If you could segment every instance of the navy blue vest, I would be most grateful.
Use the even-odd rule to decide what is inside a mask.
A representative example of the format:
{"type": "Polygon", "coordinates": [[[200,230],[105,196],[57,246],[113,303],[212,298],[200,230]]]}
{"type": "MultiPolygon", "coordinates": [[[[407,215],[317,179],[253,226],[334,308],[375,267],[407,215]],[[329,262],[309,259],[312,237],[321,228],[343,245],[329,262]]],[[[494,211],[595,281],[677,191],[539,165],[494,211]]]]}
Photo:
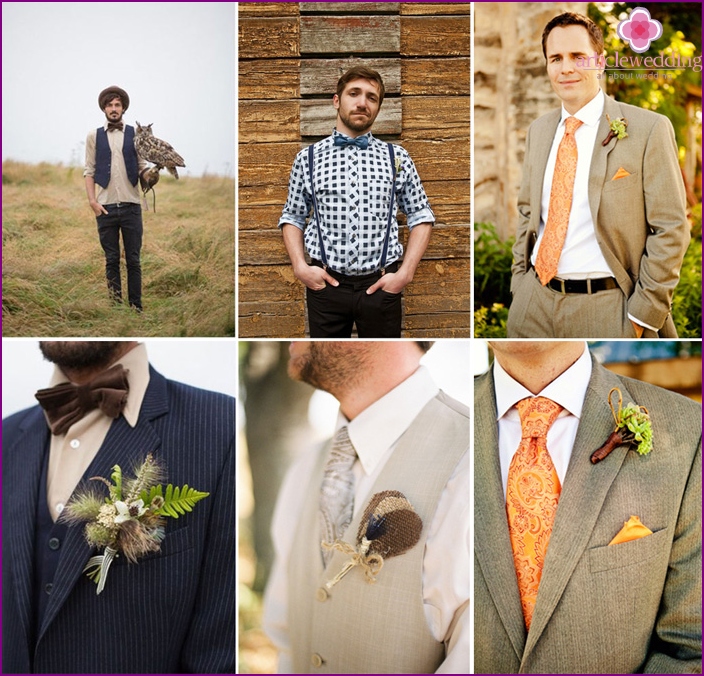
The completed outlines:
{"type": "MultiPolygon", "coordinates": [[[[103,188],[107,188],[110,179],[111,167],[111,153],[106,130],[102,127],[98,127],[96,135],[96,156],[94,181],[103,188]]],[[[133,126],[125,125],[124,130],[124,138],[122,152],[128,178],[133,186],[137,186],[138,176],[138,168],[137,155],[134,146],[134,138],[135,132],[133,126]]]]}

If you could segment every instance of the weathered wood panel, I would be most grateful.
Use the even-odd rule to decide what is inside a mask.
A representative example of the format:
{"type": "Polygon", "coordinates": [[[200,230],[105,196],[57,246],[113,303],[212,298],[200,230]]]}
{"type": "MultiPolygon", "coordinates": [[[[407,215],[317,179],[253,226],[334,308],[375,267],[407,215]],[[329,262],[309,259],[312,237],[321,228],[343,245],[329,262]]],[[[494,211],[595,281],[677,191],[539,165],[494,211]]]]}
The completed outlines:
{"type": "Polygon", "coordinates": [[[256,303],[263,300],[270,302],[281,302],[288,301],[303,302],[304,296],[304,286],[294,277],[291,265],[279,266],[241,266],[239,270],[239,303],[256,303]]]}
{"type": "Polygon", "coordinates": [[[279,204],[267,206],[250,206],[240,209],[238,228],[240,232],[246,230],[259,230],[276,228],[285,202],[281,201],[279,204]]]}
{"type": "MultiPolygon", "coordinates": [[[[426,261],[448,259],[461,259],[470,257],[471,229],[468,225],[450,225],[436,224],[433,228],[433,232],[423,258],[426,261]]],[[[408,237],[408,229],[404,228],[401,232],[401,240],[405,250],[408,237]]]]}
{"type": "Polygon", "coordinates": [[[457,260],[436,261],[422,260],[417,269],[412,283],[407,287],[405,296],[424,295],[430,296],[447,294],[455,296],[461,295],[466,296],[467,308],[469,308],[469,296],[471,280],[470,272],[471,268],[469,259],[455,259],[457,260]]]}
{"type": "Polygon", "coordinates": [[[401,63],[399,58],[391,58],[379,59],[346,58],[342,59],[306,59],[301,61],[300,68],[300,95],[316,95],[325,94],[331,97],[336,91],[337,82],[342,74],[355,65],[363,65],[378,71],[383,78],[386,94],[398,94],[401,90],[401,63]]]}
{"type": "Polygon", "coordinates": [[[290,172],[295,156],[301,147],[300,143],[285,143],[260,144],[248,143],[239,144],[239,186],[255,186],[280,185],[287,186],[290,172]]]}
{"type": "MultiPolygon", "coordinates": [[[[330,134],[335,125],[337,113],[330,100],[301,100],[300,105],[300,136],[326,136],[330,134]]],[[[373,134],[400,134],[402,130],[402,106],[401,99],[386,98],[383,103],[373,127],[373,134]]]]}
{"type": "Polygon", "coordinates": [[[455,330],[450,337],[469,337],[469,315],[464,312],[438,312],[430,314],[414,314],[412,310],[407,310],[405,316],[405,323],[406,335],[414,337],[421,335],[439,337],[448,337],[448,329],[455,330]],[[420,333],[424,330],[428,331],[424,334],[420,333]]]}
{"type": "Polygon", "coordinates": [[[302,2],[298,3],[301,14],[308,13],[323,13],[328,14],[339,13],[348,14],[371,13],[393,13],[398,14],[400,3],[372,2],[352,2],[348,3],[328,2],[302,2]]]}
{"type": "MultiPolygon", "coordinates": [[[[472,338],[471,333],[469,328],[465,328],[463,323],[457,327],[445,327],[441,330],[437,328],[416,328],[412,331],[402,331],[402,337],[406,338],[423,339],[421,338],[434,339],[440,338],[447,339],[455,339],[472,338]]],[[[424,319],[429,324],[433,324],[433,317],[431,316],[424,319]]]]}
{"type": "MultiPolygon", "coordinates": [[[[425,139],[440,136],[447,140],[468,138],[470,133],[470,96],[442,97],[409,96],[403,98],[403,124],[404,139],[425,139]],[[440,117],[443,123],[439,129],[438,123],[440,117]]],[[[466,149],[467,157],[469,154],[469,145],[466,149]]]]}
{"type": "Polygon", "coordinates": [[[305,314],[303,302],[272,302],[259,301],[251,303],[240,303],[239,310],[238,337],[243,338],[261,337],[282,338],[304,337],[305,327],[305,314]]]}
{"type": "Polygon", "coordinates": [[[239,109],[239,142],[256,142],[267,143],[300,140],[299,127],[299,101],[270,101],[248,101],[240,102],[239,109]]]}
{"type": "Polygon", "coordinates": [[[238,46],[240,59],[259,59],[283,57],[295,57],[299,55],[299,23],[297,18],[239,18],[239,35],[238,46]]]}
{"type": "Polygon", "coordinates": [[[470,15],[471,3],[400,3],[400,14],[403,16],[418,15],[416,16],[425,15],[435,16],[444,15],[470,15]]]}
{"type": "Polygon", "coordinates": [[[455,58],[441,58],[433,59],[427,58],[402,60],[402,96],[424,95],[453,96],[470,94],[470,57],[457,57],[455,58]]]}
{"type": "Polygon", "coordinates": [[[368,53],[399,52],[401,44],[400,35],[400,21],[398,16],[352,16],[338,17],[316,16],[312,17],[301,16],[300,21],[300,54],[344,53],[349,52],[357,54],[368,53]]]}
{"type": "Polygon", "coordinates": [[[469,180],[457,181],[425,181],[423,185],[428,196],[433,210],[439,223],[470,225],[470,204],[471,186],[469,180]]]}
{"type": "Polygon", "coordinates": [[[240,60],[238,78],[238,97],[240,101],[250,99],[286,99],[299,98],[300,94],[299,79],[300,59],[257,59],[250,61],[240,60]]]}
{"type": "Polygon", "coordinates": [[[264,185],[244,185],[240,183],[238,193],[239,198],[240,214],[241,215],[243,207],[256,207],[278,205],[283,205],[287,197],[287,191],[288,179],[283,183],[264,185]]]}
{"type": "Polygon", "coordinates": [[[299,3],[283,2],[278,3],[274,2],[238,2],[237,6],[240,19],[244,17],[250,17],[255,16],[259,17],[268,16],[276,17],[289,16],[298,16],[299,12],[299,3]]]}
{"type": "Polygon", "coordinates": [[[470,17],[413,17],[403,16],[401,20],[401,54],[405,56],[470,56],[470,17]]]}
{"type": "Polygon", "coordinates": [[[444,180],[470,180],[470,140],[468,135],[466,138],[458,138],[447,142],[440,140],[411,140],[403,142],[403,146],[410,154],[414,161],[423,181],[444,180]]]}

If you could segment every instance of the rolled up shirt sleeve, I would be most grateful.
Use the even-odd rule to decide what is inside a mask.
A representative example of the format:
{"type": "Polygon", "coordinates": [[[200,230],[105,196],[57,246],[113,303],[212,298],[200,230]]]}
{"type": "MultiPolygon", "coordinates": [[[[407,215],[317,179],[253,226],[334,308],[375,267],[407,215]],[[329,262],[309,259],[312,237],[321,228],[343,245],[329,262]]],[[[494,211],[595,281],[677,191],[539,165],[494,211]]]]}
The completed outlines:
{"type": "Polygon", "coordinates": [[[305,229],[307,219],[313,205],[311,194],[307,182],[308,163],[306,153],[302,151],[296,157],[290,175],[288,189],[288,196],[278,223],[279,229],[285,224],[292,224],[301,230],[305,229]]]}
{"type": "Polygon", "coordinates": [[[407,217],[407,223],[409,230],[420,223],[435,223],[435,217],[413,161],[405,150],[400,149],[402,163],[400,173],[402,180],[400,188],[397,187],[397,200],[399,208],[407,217]]]}

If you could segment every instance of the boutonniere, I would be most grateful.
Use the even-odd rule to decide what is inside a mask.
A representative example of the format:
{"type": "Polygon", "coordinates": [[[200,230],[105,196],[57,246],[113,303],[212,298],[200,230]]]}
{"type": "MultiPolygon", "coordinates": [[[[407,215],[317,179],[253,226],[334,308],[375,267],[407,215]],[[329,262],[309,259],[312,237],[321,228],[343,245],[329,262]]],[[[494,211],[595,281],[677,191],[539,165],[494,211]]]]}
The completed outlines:
{"type": "Polygon", "coordinates": [[[418,542],[423,525],[420,517],[414,510],[411,504],[401,492],[388,490],[376,493],[371,499],[365,510],[357,533],[356,546],[337,539],[334,543],[321,542],[325,549],[334,549],[350,555],[350,559],[333,579],[326,583],[326,588],[330,589],[355,567],[359,566],[364,572],[368,583],[374,583],[386,559],[403,554],[410,549],[418,542]]]}
{"type": "Polygon", "coordinates": [[[591,456],[591,461],[594,465],[607,457],[612,450],[618,446],[626,444],[641,455],[647,455],[652,449],[652,443],[653,437],[651,420],[647,408],[631,403],[622,408],[622,395],[619,388],[612,388],[609,393],[609,404],[616,423],[616,427],[603,446],[595,451],[591,456]],[[613,406],[612,395],[615,391],[618,395],[618,409],[613,406]]]}
{"type": "Polygon", "coordinates": [[[402,165],[402,162],[400,158],[399,157],[395,157],[395,166],[397,175],[399,173],[400,173],[402,165]]]}
{"type": "Polygon", "coordinates": [[[604,147],[615,137],[619,140],[628,136],[627,130],[628,123],[627,119],[621,117],[611,120],[608,114],[606,114],[607,121],[609,122],[610,129],[609,133],[602,143],[604,147]]]}
{"type": "Polygon", "coordinates": [[[166,517],[176,518],[190,511],[197,502],[210,495],[185,485],[179,488],[169,484],[164,488],[159,482],[164,479],[164,470],[149,453],[132,478],[125,478],[119,465],[115,465],[109,481],[103,477],[91,477],[90,481],[98,481],[107,486],[109,494],[106,498],[93,489],[75,492],[59,519],[70,526],[85,522],[84,537],[91,547],[104,548],[103,553],[92,557],[83,570],[97,585],[97,594],[101,593],[104,588],[110,566],[115,557],[123,554],[132,564],[148,553],[158,552],[165,535],[165,525],[166,517]]]}

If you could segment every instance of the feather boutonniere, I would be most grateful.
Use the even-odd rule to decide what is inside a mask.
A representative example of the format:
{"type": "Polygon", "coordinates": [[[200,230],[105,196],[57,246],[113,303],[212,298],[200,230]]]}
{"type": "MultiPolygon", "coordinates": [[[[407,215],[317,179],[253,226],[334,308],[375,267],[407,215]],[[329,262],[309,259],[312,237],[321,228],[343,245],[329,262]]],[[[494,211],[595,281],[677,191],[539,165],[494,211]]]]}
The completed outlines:
{"type": "Polygon", "coordinates": [[[333,543],[322,542],[322,546],[327,549],[335,549],[351,556],[349,560],[335,577],[326,583],[326,587],[330,589],[355,567],[360,565],[368,582],[373,584],[386,559],[403,554],[410,549],[418,542],[423,525],[420,517],[414,510],[411,504],[401,492],[389,490],[374,494],[365,510],[359,526],[355,547],[338,539],[333,543]]]}
{"type": "Polygon", "coordinates": [[[608,400],[616,425],[615,429],[608,438],[604,445],[595,451],[591,456],[591,461],[594,465],[607,457],[616,447],[625,444],[641,455],[647,455],[652,449],[653,434],[651,420],[647,409],[631,402],[626,406],[622,408],[622,395],[620,389],[615,387],[610,390],[608,400]],[[618,396],[618,408],[614,407],[612,396],[616,392],[618,396]]]}
{"type": "Polygon", "coordinates": [[[610,129],[609,133],[602,143],[604,147],[615,137],[619,140],[628,136],[627,130],[628,123],[627,119],[621,117],[611,120],[608,114],[606,114],[607,121],[609,122],[610,129]]]}
{"type": "Polygon", "coordinates": [[[76,491],[60,516],[60,521],[69,525],[85,523],[84,536],[90,546],[104,549],[103,553],[92,557],[83,570],[97,585],[97,595],[103,591],[110,566],[115,558],[122,553],[131,564],[147,554],[158,552],[165,535],[165,525],[166,517],[176,518],[190,511],[197,502],[210,495],[185,485],[179,488],[169,484],[164,488],[159,482],[164,480],[164,470],[149,453],[132,478],[125,478],[119,465],[114,465],[110,480],[100,477],[91,477],[91,481],[102,482],[108,489],[108,496],[104,497],[95,489],[76,491]]]}

